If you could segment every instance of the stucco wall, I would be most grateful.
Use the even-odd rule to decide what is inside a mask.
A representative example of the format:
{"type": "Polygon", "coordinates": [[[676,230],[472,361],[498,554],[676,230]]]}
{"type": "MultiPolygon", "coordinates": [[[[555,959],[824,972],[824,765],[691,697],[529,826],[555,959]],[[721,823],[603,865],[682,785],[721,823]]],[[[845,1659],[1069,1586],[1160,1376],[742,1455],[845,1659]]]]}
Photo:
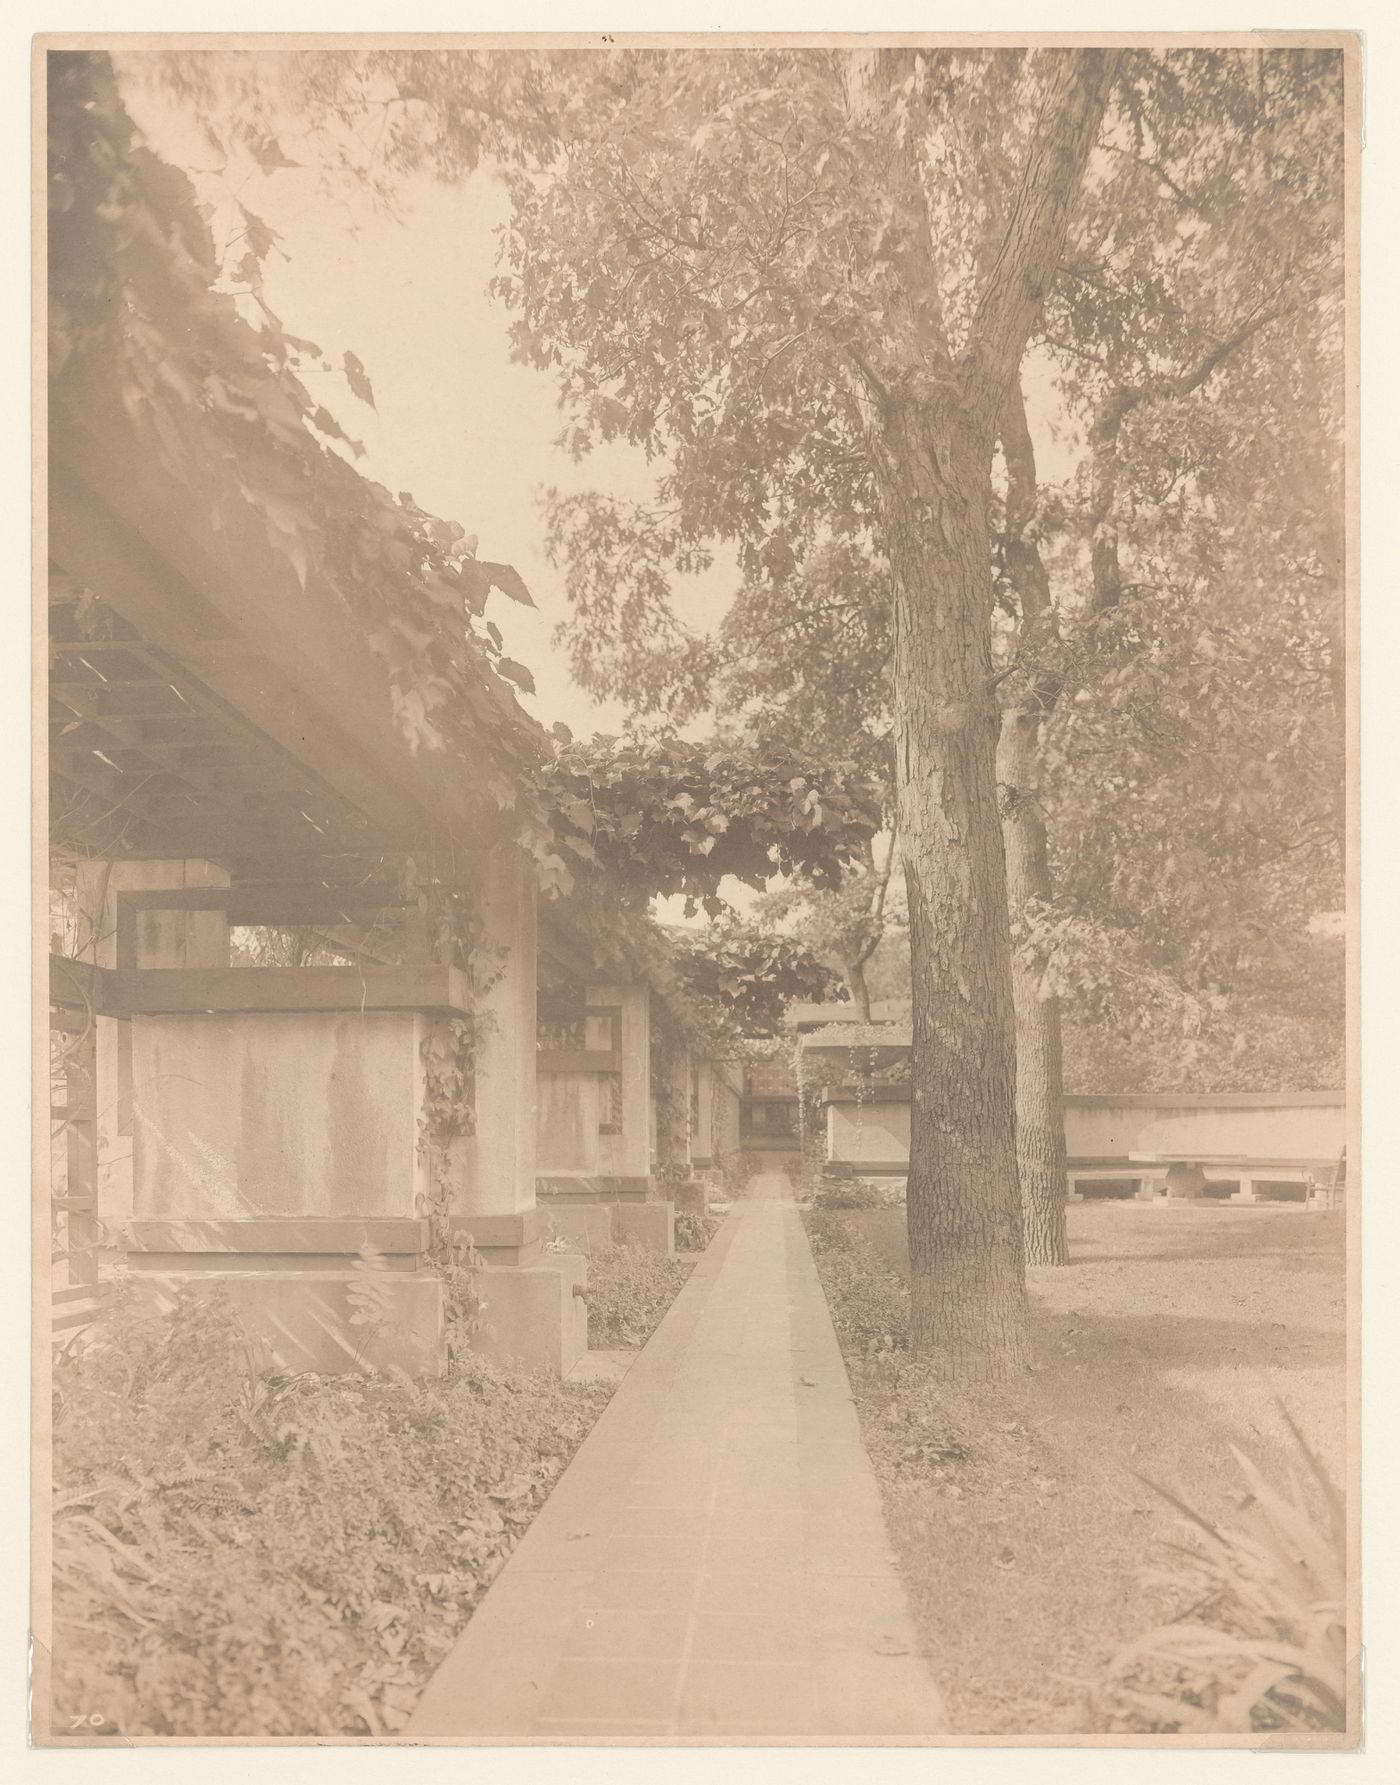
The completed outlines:
{"type": "Polygon", "coordinates": [[[594,1175],[603,1169],[600,1158],[599,1111],[599,1079],[597,1074],[542,1072],[538,1075],[537,1171],[542,1174],[573,1174],[594,1175]]]}
{"type": "Polygon", "coordinates": [[[853,1101],[828,1104],[828,1158],[834,1161],[881,1163],[908,1162],[910,1147],[910,1105],[906,1102],[882,1101],[858,1105],[853,1101]]]}
{"type": "Polygon", "coordinates": [[[1332,1158],[1339,1154],[1346,1138],[1345,1105],[1339,1097],[1335,1103],[1258,1106],[1183,1104],[1174,1106],[1077,1097],[1066,1101],[1066,1147],[1071,1158],[1117,1157],[1131,1154],[1192,1152],[1201,1156],[1240,1154],[1258,1158],[1332,1158]]]}
{"type": "Polygon", "coordinates": [[[588,1050],[609,1050],[614,1042],[610,1010],[620,1012],[621,1067],[617,1079],[593,1072],[560,1072],[542,1069],[537,1072],[537,1172],[542,1176],[604,1176],[645,1178],[650,1168],[650,1082],[648,994],[646,986],[601,984],[586,988],[587,1004],[600,1007],[599,1015],[588,1014],[583,1043],[588,1050]],[[621,1095],[615,1105],[612,1094],[615,1083],[621,1095]],[[620,1113],[620,1125],[611,1119],[620,1113]]]}
{"type": "Polygon", "coordinates": [[[411,1013],[327,1013],[144,1016],[133,1019],[133,1211],[137,1217],[191,1218],[263,1215],[411,1215],[425,1175],[417,1154],[420,1091],[419,1042],[423,1018],[411,1013]]]}
{"type": "MultiPolygon", "coordinates": [[[[1339,1095],[1335,1099],[1261,1100],[1253,1103],[1238,1099],[1180,1101],[1077,1096],[1066,1100],[1066,1140],[1069,1159],[1126,1158],[1132,1154],[1191,1154],[1202,1159],[1236,1154],[1256,1159],[1336,1159],[1346,1140],[1345,1102],[1339,1095]]],[[[859,1105],[851,1097],[828,1104],[828,1158],[834,1162],[902,1162],[908,1160],[910,1127],[908,1101],[878,1101],[859,1105]]]]}
{"type": "Polygon", "coordinates": [[[712,1120],[712,1143],[713,1155],[717,1161],[741,1147],[740,1129],[741,1097],[739,1090],[727,1075],[724,1068],[715,1072],[712,1120]]]}

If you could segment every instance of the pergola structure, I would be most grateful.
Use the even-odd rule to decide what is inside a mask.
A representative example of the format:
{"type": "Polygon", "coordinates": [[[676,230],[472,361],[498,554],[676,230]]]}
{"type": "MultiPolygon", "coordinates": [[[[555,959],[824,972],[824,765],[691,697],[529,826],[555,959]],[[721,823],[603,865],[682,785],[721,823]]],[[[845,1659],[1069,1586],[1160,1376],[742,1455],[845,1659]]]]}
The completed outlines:
{"type": "MultiPolygon", "coordinates": [[[[51,56],[51,359],[48,486],[50,815],[56,855],[70,866],[63,949],[49,961],[56,1068],[58,1327],[89,1319],[109,1242],[157,1293],[219,1281],[290,1368],[338,1369],[381,1360],[429,1371],[442,1359],[443,1277],[431,1250],[445,1227],[493,1271],[486,1349],[565,1371],[586,1343],[585,1258],[549,1247],[537,1191],[537,965],[541,954],[612,1019],[605,1046],[551,1062],[586,1100],[616,1075],[627,1087],[613,1148],[627,1163],[588,1192],[611,1209],[624,1176],[642,1204],[652,1204],[647,1037],[624,1014],[646,1007],[646,987],[606,985],[557,908],[539,924],[534,866],[519,838],[542,736],[471,631],[473,572],[423,557],[421,512],[365,480],[303,425],[301,388],[212,284],[212,248],[187,183],[137,144],[103,57],[51,56]],[[430,658],[456,731],[437,749],[407,725],[368,614],[430,658]],[[398,595],[384,594],[373,572],[352,588],[332,530],[283,536],[279,515],[330,490],[348,527],[377,530],[398,595]],[[249,965],[237,934],[245,926],[312,936],[318,964],[249,965]],[[435,1127],[434,1057],[455,1059],[471,1123],[435,1127]],[[386,1318],[368,1332],[351,1315],[371,1260],[386,1318]],[[236,426],[219,433],[210,418],[228,399],[225,368],[242,366],[236,426]],[[471,908],[470,947],[433,917],[456,897],[471,908]],[[170,352],[134,360],[129,349],[161,326],[170,352]]],[[[672,1211],[647,1208],[641,1238],[669,1249],[672,1211]]]]}
{"type": "Polygon", "coordinates": [[[55,834],[80,857],[81,963],[54,961],[54,988],[70,1023],[86,1008],[94,1019],[90,1094],[64,1099],[69,1136],[68,1243],[75,1291],[92,1275],[96,1189],[133,1268],[171,1284],[194,1273],[216,1274],[262,1314],[286,1361],[328,1367],[352,1340],[344,1305],[366,1248],[389,1260],[398,1309],[391,1355],[422,1368],[437,1346],[441,1290],[425,1258],[422,1047],[434,1024],[485,1016],[476,1053],[476,1131],[455,1160],[454,1221],[491,1263],[514,1266],[523,1308],[514,1320],[508,1291],[493,1292],[499,1341],[509,1353],[566,1365],[583,1342],[582,1263],[542,1251],[534,1182],[535,904],[532,874],[505,826],[471,804],[466,779],[411,751],[392,726],[382,673],[317,579],[296,590],[252,583],[201,553],[178,507],[163,503],[61,399],[52,410],[50,767],[55,834]],[[478,999],[462,966],[434,958],[408,867],[427,856],[450,867],[478,901],[483,945],[501,963],[494,985],[478,999]],[[312,927],[349,965],[250,967],[232,963],[230,930],[246,926],[312,927]]]}

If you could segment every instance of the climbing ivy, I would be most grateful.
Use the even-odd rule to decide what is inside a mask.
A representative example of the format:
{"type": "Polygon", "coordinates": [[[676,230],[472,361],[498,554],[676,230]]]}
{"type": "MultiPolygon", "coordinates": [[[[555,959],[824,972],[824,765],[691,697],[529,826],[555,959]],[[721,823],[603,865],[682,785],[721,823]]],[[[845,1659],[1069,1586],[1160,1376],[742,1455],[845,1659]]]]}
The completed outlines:
{"type": "Polygon", "coordinates": [[[677,1095],[678,1066],[690,1038],[685,1022],[658,1000],[653,998],[649,1031],[649,1070],[656,1125],[656,1178],[663,1184],[673,1184],[689,1176],[687,1164],[675,1156],[684,1149],[689,1134],[690,1112],[688,1085],[677,1095]]]}
{"type": "Polygon", "coordinates": [[[418,1146],[428,1168],[428,1188],[417,1198],[417,1213],[428,1223],[427,1262],[443,1280],[447,1306],[449,1351],[464,1349],[479,1323],[478,1258],[469,1235],[452,1224],[458,1201],[453,1172],[453,1148],[476,1133],[475,1085],[477,1050],[493,1019],[482,1003],[505,969],[507,951],[486,947],[476,891],[472,886],[450,880],[431,863],[409,857],[401,871],[400,893],[416,914],[430,957],[467,973],[471,989],[471,1013],[431,1021],[420,1047],[424,1070],[418,1146]]]}

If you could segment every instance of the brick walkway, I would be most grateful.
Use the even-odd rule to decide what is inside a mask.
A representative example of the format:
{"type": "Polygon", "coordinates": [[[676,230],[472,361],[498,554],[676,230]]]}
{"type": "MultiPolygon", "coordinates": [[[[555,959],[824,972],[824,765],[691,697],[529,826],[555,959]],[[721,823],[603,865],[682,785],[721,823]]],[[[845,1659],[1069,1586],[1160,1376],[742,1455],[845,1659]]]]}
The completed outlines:
{"type": "Polygon", "coordinates": [[[427,1689],[404,1734],[408,1737],[507,1742],[842,1743],[914,1745],[940,1736],[943,1718],[891,1560],[876,1483],[860,1437],[844,1368],[799,1217],[783,1178],[769,1173],[732,1213],[427,1689]]]}

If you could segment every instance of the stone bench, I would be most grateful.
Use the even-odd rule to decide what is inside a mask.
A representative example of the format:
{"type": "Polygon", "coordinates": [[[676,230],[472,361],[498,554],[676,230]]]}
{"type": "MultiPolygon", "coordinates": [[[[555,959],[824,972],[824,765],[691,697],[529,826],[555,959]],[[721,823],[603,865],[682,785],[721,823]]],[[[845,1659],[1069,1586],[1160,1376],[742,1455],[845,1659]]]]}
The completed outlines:
{"type": "Polygon", "coordinates": [[[1067,1171],[1069,1195],[1077,1197],[1079,1182],[1135,1182],[1135,1198],[1147,1201],[1205,1199],[1212,1184],[1233,1183],[1237,1186],[1224,1200],[1248,1205],[1272,1199],[1260,1188],[1276,1185],[1299,1189],[1303,1196],[1292,1199],[1312,1203],[1319,1180],[1327,1181],[1336,1173],[1336,1161],[1293,1156],[1264,1158],[1255,1155],[1160,1151],[1156,1152],[1131,1152],[1122,1157],[1069,1161],[1067,1171]]]}

